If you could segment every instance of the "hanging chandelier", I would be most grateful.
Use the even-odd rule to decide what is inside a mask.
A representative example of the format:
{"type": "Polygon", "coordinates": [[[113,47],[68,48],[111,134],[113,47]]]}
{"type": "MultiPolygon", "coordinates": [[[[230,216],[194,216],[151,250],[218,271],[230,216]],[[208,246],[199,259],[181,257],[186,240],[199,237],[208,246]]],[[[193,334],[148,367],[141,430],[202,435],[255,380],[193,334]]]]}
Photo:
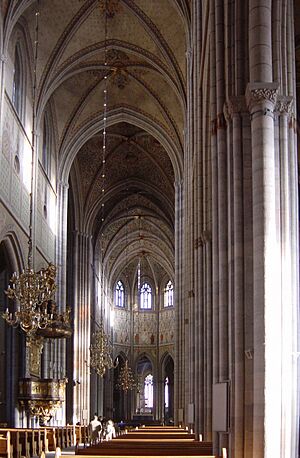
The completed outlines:
{"type": "MultiPolygon", "coordinates": [[[[2,316],[8,324],[14,327],[20,327],[29,337],[33,337],[39,330],[44,330],[55,323],[57,316],[53,313],[53,309],[51,305],[56,289],[56,266],[50,262],[47,268],[43,268],[35,272],[33,266],[33,212],[34,200],[33,195],[35,187],[35,163],[37,159],[36,152],[36,99],[37,77],[38,40],[39,24],[39,11],[36,11],[34,51],[33,86],[32,121],[32,132],[31,151],[32,155],[31,170],[31,179],[30,200],[29,223],[28,250],[27,266],[18,276],[15,271],[10,280],[8,288],[5,292],[9,300],[16,301],[17,305],[17,310],[10,312],[8,307],[2,316]]],[[[69,310],[65,314],[59,315],[61,322],[66,323],[70,328],[69,315],[69,310]]]]}
{"type": "Polygon", "coordinates": [[[137,383],[133,374],[132,371],[131,367],[128,365],[128,361],[126,360],[123,366],[121,367],[119,375],[116,386],[117,388],[126,392],[130,390],[132,390],[137,387],[137,383]]]}
{"type": "MultiPolygon", "coordinates": [[[[51,325],[54,316],[48,308],[48,303],[54,295],[56,288],[55,280],[56,276],[56,267],[50,263],[46,269],[42,268],[39,272],[34,272],[31,262],[32,252],[32,248],[30,248],[28,258],[28,267],[18,276],[15,272],[11,278],[8,288],[5,292],[9,299],[17,301],[17,310],[13,313],[7,308],[2,315],[8,324],[14,327],[20,326],[22,330],[30,336],[40,329],[44,329],[51,325]]],[[[28,244],[31,246],[31,239],[28,244]]]]}
{"type": "Polygon", "coordinates": [[[112,346],[110,340],[104,330],[102,318],[100,323],[99,328],[92,336],[92,342],[90,348],[90,365],[96,372],[99,376],[103,377],[106,372],[106,370],[114,367],[118,364],[118,360],[115,365],[112,358],[112,346]]]}

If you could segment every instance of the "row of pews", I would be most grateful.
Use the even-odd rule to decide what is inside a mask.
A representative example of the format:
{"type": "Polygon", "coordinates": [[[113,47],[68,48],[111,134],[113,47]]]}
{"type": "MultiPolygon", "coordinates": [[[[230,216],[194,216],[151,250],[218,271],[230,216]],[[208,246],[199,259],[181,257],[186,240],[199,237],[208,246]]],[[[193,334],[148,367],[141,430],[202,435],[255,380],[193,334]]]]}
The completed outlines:
{"type": "Polygon", "coordinates": [[[62,427],[49,427],[33,429],[25,428],[0,428],[0,457],[13,458],[19,458],[24,457],[29,458],[40,455],[42,451],[47,452],[55,451],[57,447],[63,449],[74,446],[81,443],[87,443],[88,439],[88,431],[86,426],[66,426],[62,427]]]}
{"type": "Polygon", "coordinates": [[[87,458],[122,458],[135,457],[139,458],[162,457],[175,457],[188,458],[193,457],[220,458],[213,455],[211,442],[197,440],[195,435],[182,428],[174,427],[141,427],[141,428],[131,431],[116,438],[110,441],[105,441],[92,446],[76,450],[76,454],[84,456],[87,458]]]}

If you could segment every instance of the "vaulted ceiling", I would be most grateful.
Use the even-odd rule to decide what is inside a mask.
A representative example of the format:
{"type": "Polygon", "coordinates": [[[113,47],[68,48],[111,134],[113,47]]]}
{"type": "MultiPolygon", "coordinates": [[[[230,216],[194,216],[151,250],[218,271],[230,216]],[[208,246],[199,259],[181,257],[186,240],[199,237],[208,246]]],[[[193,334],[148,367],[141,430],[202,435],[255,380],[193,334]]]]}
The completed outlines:
{"type": "MultiPolygon", "coordinates": [[[[100,251],[112,280],[127,266],[127,270],[134,272],[141,253],[147,272],[158,279],[164,272],[172,276],[174,261],[174,217],[175,183],[182,179],[186,99],[186,51],[189,45],[190,15],[190,0],[43,0],[38,3],[32,0],[2,0],[2,12],[21,24],[28,35],[28,42],[34,43],[35,23],[35,10],[39,8],[39,37],[37,77],[39,119],[46,108],[51,111],[55,127],[58,170],[58,180],[70,180],[76,208],[78,229],[92,234],[96,250],[100,251]],[[104,76],[108,76],[107,138],[106,161],[103,168],[102,146],[103,142],[103,94],[104,76]],[[109,18],[104,14],[105,8],[109,10],[109,18]]],[[[295,0],[295,29],[297,86],[299,95],[300,75],[300,3],[295,0]]]]}
{"type": "MultiPolygon", "coordinates": [[[[186,53],[189,25],[189,2],[185,0],[44,0],[39,3],[38,90],[39,115],[41,120],[45,109],[50,110],[55,123],[59,180],[70,180],[79,230],[92,234],[95,248],[95,257],[103,259],[109,276],[113,282],[126,267],[126,276],[135,272],[138,259],[142,259],[144,271],[157,283],[163,275],[174,276],[174,216],[175,182],[182,178],[184,118],[186,109],[186,53]],[[106,152],[103,164],[103,108],[105,76],[108,76],[107,91],[106,152]]],[[[21,18],[30,34],[30,41],[34,41],[36,2],[27,1],[27,8],[21,18]]]]}

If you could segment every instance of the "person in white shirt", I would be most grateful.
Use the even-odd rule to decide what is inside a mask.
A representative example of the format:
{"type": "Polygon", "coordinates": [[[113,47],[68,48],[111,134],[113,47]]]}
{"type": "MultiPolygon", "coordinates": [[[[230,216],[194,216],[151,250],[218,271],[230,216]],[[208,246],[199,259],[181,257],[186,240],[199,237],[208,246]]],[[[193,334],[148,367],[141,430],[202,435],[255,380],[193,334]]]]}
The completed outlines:
{"type": "Polygon", "coordinates": [[[113,421],[112,420],[108,420],[106,428],[106,441],[111,440],[116,437],[116,433],[113,421]]]}
{"type": "Polygon", "coordinates": [[[90,443],[93,445],[97,444],[99,441],[100,436],[102,427],[101,423],[98,418],[97,414],[94,414],[94,418],[91,421],[89,425],[89,429],[90,443]]]}

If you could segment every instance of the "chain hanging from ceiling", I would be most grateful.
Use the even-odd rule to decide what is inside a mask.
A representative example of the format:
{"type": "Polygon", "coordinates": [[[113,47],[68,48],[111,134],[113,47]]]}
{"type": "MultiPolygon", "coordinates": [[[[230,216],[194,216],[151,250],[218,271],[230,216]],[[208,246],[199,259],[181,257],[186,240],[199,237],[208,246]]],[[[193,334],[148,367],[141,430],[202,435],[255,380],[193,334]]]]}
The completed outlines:
{"type": "MultiPolygon", "coordinates": [[[[101,311],[101,320],[98,326],[99,329],[92,334],[92,342],[90,348],[90,365],[96,372],[99,376],[103,377],[108,369],[115,367],[118,363],[118,359],[115,365],[112,358],[113,349],[110,339],[106,333],[104,327],[103,319],[104,295],[103,291],[104,287],[103,258],[102,261],[102,269],[101,282],[95,272],[94,266],[93,268],[94,274],[100,285],[102,298],[100,307],[101,311]]],[[[102,152],[101,195],[102,193],[101,215],[101,222],[103,225],[105,218],[105,214],[104,210],[105,184],[106,175],[105,173],[106,157],[107,135],[107,116],[108,84],[108,67],[107,44],[107,34],[108,36],[107,22],[108,18],[112,18],[117,10],[118,1],[104,0],[99,2],[101,12],[104,14],[104,30],[105,36],[104,59],[104,64],[106,71],[104,76],[103,99],[103,129],[102,152]]],[[[102,237],[103,235],[103,228],[102,230],[102,237]]]]}

